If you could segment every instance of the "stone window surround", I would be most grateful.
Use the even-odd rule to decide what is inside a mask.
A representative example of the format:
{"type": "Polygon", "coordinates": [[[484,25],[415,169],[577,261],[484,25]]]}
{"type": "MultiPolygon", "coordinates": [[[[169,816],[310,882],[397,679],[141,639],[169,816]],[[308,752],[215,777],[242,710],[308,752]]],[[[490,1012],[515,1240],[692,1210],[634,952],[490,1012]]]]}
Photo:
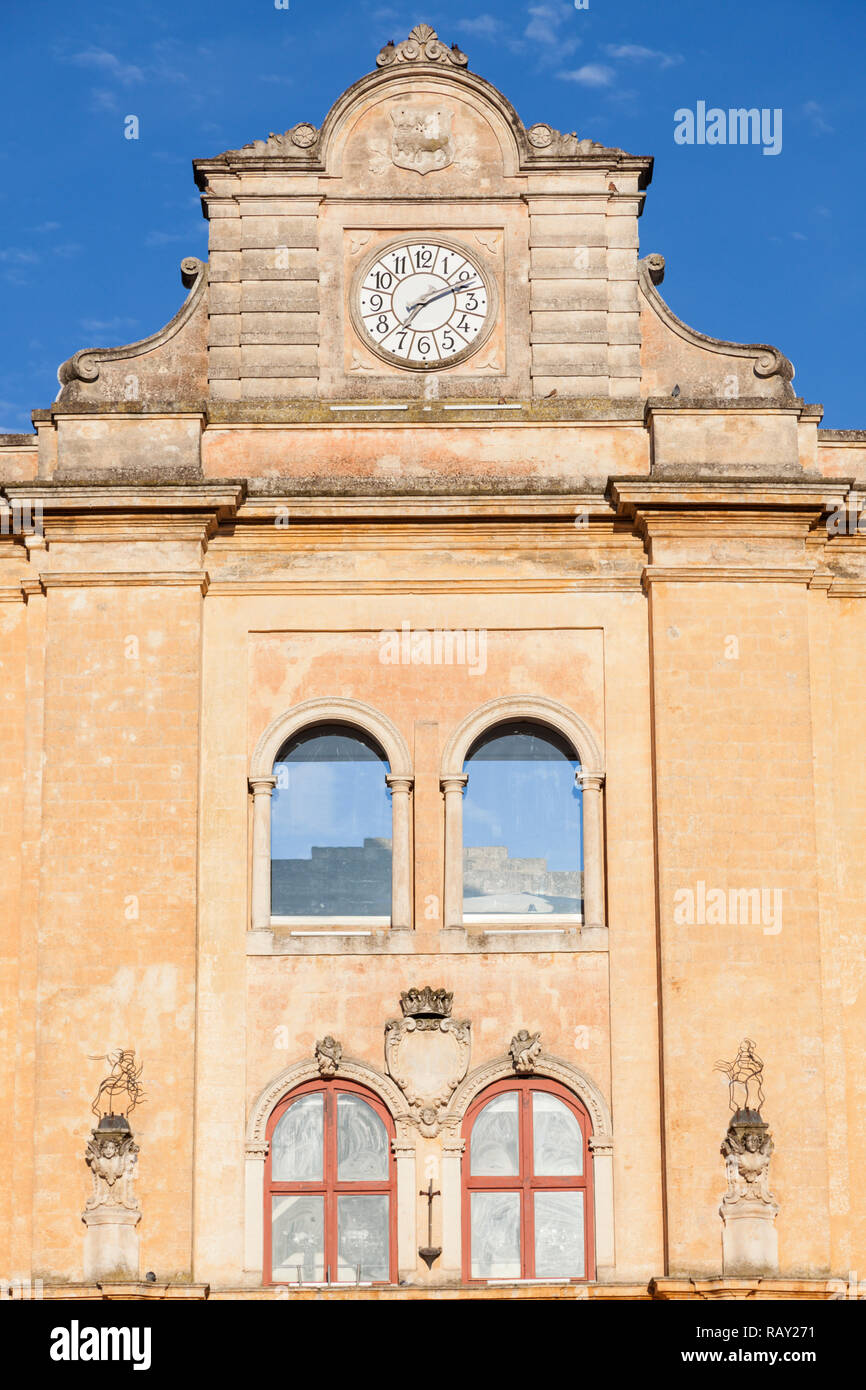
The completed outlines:
{"type": "MultiPolygon", "coordinates": [[[[442,1117],[440,1186],[441,1194],[441,1260],[434,1271],[448,1284],[462,1283],[462,1156],[465,1144],[461,1131],[468,1108],[481,1093],[496,1082],[516,1078],[511,1056],[507,1053],[472,1070],[457,1087],[442,1117]]],[[[593,1164],[596,1282],[616,1281],[613,1195],[613,1138],[610,1112],[603,1095],[591,1078],[562,1059],[543,1053],[537,1058],[533,1075],[557,1082],[581,1101],[590,1116],[593,1131],[589,1143],[593,1164]]],[[[404,1095],[389,1077],[359,1060],[343,1056],[334,1081],[351,1080],[368,1089],[384,1103],[394,1121],[396,1137],[391,1141],[396,1160],[398,1277],[414,1282],[417,1277],[418,1247],[416,1150],[420,1134],[409,1114],[404,1095]]],[[[264,1088],[251,1107],[245,1142],[245,1200],[244,1273],[262,1279],[264,1256],[264,1181],[268,1144],[266,1136],[268,1121],[275,1107],[296,1087],[321,1077],[317,1060],[309,1057],[285,1069],[264,1088]]]]}
{"type": "Polygon", "coordinates": [[[412,873],[410,797],[414,781],[409,750],[401,733],[387,717],[363,702],[346,698],[309,699],[283,712],[272,721],[259,738],[251,760],[249,784],[253,799],[252,847],[251,930],[270,931],[272,927],[271,908],[271,797],[276,781],[273,771],[275,761],[282,747],[301,730],[315,724],[337,722],[354,726],[370,735],[383,749],[390,768],[386,781],[392,795],[392,902],[390,923],[392,930],[410,930],[412,923],[411,898],[412,873]]]}
{"type": "Polygon", "coordinates": [[[534,722],[549,726],[561,734],[576,751],[580,766],[576,774],[576,783],[582,788],[584,880],[583,905],[583,927],[588,928],[605,926],[603,789],[604,769],[600,746],[589,725],[577,714],[561,703],[542,696],[509,696],[491,701],[472,712],[451,735],[443,753],[440,782],[445,802],[445,845],[444,930],[462,931],[465,927],[463,912],[463,794],[469,777],[463,770],[468,751],[481,735],[498,724],[517,720],[534,722]]]}

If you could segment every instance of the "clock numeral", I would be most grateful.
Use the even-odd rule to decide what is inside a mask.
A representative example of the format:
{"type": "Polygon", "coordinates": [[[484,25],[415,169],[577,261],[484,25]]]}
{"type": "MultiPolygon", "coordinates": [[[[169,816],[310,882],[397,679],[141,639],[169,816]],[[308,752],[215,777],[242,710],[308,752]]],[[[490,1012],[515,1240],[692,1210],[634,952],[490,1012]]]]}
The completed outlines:
{"type": "Polygon", "coordinates": [[[434,250],[428,247],[421,247],[416,251],[415,262],[417,269],[431,269],[434,257],[434,250]]]}
{"type": "Polygon", "coordinates": [[[371,310],[378,312],[382,308],[384,301],[382,295],[377,293],[370,296],[369,302],[371,310]]]}
{"type": "Polygon", "coordinates": [[[376,270],[373,277],[375,281],[377,289],[389,290],[393,281],[393,276],[388,270],[376,270]]]}
{"type": "Polygon", "coordinates": [[[461,332],[478,331],[468,321],[464,312],[459,322],[456,325],[456,329],[461,332]]]}
{"type": "Polygon", "coordinates": [[[395,253],[392,258],[395,273],[399,276],[404,276],[407,272],[407,255],[395,253]]]}
{"type": "Polygon", "coordinates": [[[469,312],[475,311],[478,307],[478,300],[474,292],[470,291],[464,305],[465,310],[469,312]]]}
{"type": "Polygon", "coordinates": [[[455,351],[457,345],[453,334],[450,329],[446,328],[443,332],[442,336],[441,349],[444,353],[451,353],[455,351]]]}
{"type": "Polygon", "coordinates": [[[381,314],[378,318],[375,327],[377,333],[382,334],[388,332],[390,326],[388,314],[381,314]]]}
{"type": "Polygon", "coordinates": [[[417,350],[420,355],[426,357],[433,351],[434,345],[430,336],[424,335],[419,339],[417,346],[417,350]]]}

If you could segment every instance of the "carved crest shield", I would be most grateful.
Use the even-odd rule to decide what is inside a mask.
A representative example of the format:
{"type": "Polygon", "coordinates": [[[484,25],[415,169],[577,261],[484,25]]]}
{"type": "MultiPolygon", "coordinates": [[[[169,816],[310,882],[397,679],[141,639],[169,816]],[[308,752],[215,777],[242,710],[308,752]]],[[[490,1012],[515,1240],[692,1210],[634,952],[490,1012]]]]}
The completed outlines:
{"type": "Polygon", "coordinates": [[[455,154],[452,126],[453,112],[437,107],[405,106],[392,110],[391,119],[393,126],[391,156],[395,165],[424,175],[432,171],[444,169],[453,163],[455,154]]]}

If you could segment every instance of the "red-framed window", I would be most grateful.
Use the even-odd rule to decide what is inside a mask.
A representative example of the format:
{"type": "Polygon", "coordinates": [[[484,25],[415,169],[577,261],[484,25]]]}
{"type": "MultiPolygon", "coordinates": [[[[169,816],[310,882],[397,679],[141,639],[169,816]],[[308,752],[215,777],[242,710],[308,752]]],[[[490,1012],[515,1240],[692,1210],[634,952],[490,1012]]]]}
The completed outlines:
{"type": "Polygon", "coordinates": [[[589,1280],[595,1277],[592,1180],[591,1126],[588,1114],[576,1097],[552,1081],[530,1077],[500,1082],[485,1090],[470,1106],[464,1122],[463,1209],[464,1279],[471,1281],[522,1279],[589,1280]]]}
{"type": "Polygon", "coordinates": [[[285,1097],[271,1115],[267,1130],[269,1145],[266,1164],[264,1278],[272,1283],[396,1282],[396,1166],[392,1145],[394,1125],[383,1103],[367,1090],[346,1080],[307,1082],[285,1097]]]}

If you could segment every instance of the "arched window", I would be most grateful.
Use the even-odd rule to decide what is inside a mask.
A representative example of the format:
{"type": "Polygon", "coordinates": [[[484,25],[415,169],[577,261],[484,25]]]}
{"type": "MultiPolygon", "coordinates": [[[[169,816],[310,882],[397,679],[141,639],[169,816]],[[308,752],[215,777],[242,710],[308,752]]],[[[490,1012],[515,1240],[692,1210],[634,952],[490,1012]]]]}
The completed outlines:
{"type": "Polygon", "coordinates": [[[463,810],[463,911],[465,920],[527,919],[537,924],[539,916],[554,915],[581,922],[583,897],[582,790],[576,779],[581,766],[574,750],[560,733],[542,724],[521,720],[488,728],[471,746],[462,769],[467,776],[463,810]]]}
{"type": "Polygon", "coordinates": [[[293,736],[278,753],[273,769],[276,783],[271,800],[271,917],[277,919],[344,918],[390,918],[392,899],[392,800],[386,780],[390,769],[386,755],[371,736],[346,724],[330,723],[304,728],[293,736]]]}
{"type": "Polygon", "coordinates": [[[589,1116],[578,1099],[553,1082],[533,1077],[500,1082],[484,1091],[468,1110],[464,1125],[464,1277],[468,1280],[555,1279],[585,1280],[594,1278],[592,1159],[588,1143],[591,1131],[589,1116]]]}
{"type": "Polygon", "coordinates": [[[276,1107],[267,1127],[269,1145],[265,1177],[265,1282],[282,1283],[395,1283],[396,1257],[394,1126],[385,1107],[375,1096],[351,1082],[314,1082],[298,1087],[276,1107]]]}

